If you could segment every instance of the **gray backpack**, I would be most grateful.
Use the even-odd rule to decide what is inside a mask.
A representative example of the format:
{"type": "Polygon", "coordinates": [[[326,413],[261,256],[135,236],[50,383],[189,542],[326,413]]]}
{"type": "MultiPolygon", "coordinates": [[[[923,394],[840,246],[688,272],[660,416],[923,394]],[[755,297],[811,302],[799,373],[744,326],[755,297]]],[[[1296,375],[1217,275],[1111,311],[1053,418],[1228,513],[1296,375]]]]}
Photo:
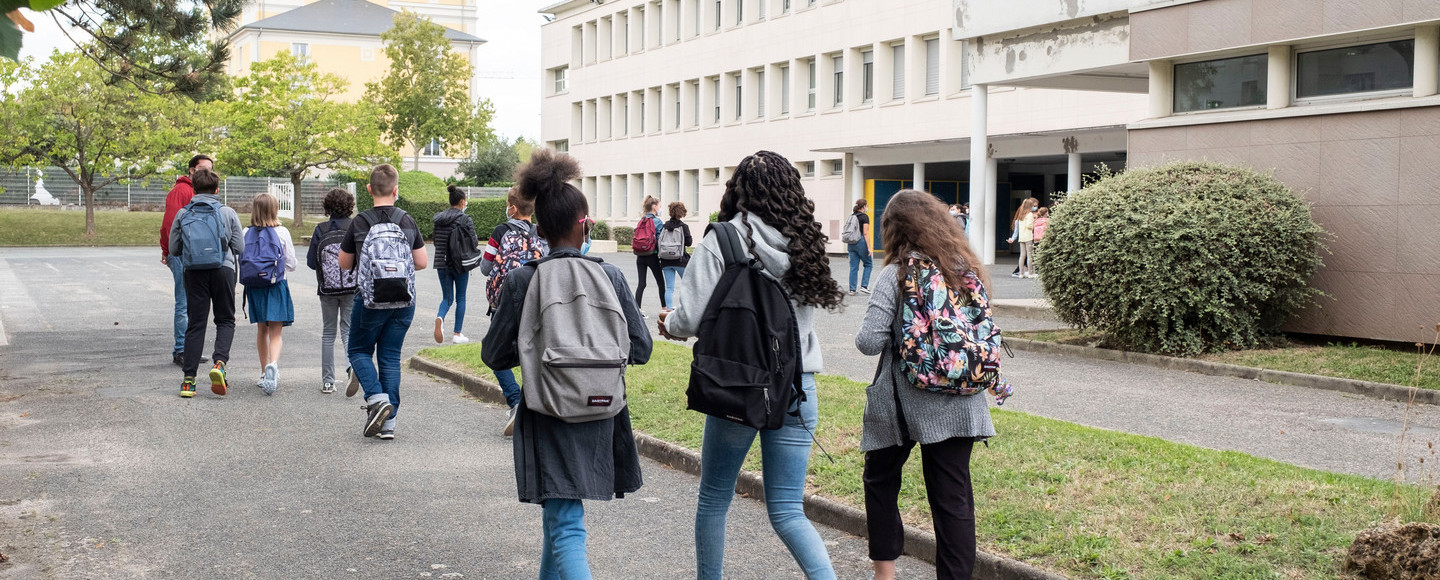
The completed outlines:
{"type": "Polygon", "coordinates": [[[680,227],[663,229],[658,237],[658,255],[660,260],[678,260],[684,257],[685,253],[684,234],[684,229],[680,227]]]}
{"type": "Polygon", "coordinates": [[[523,302],[518,342],[525,406],[531,410],[572,424],[613,418],[625,408],[625,370],[630,350],[628,324],[614,285],[603,269],[599,259],[580,256],[558,256],[529,263],[524,267],[536,269],[523,302]]]}
{"type": "Polygon", "coordinates": [[[376,216],[374,210],[367,211],[356,218],[371,224],[360,251],[357,280],[364,307],[370,309],[397,309],[411,306],[415,303],[414,264],[410,240],[399,225],[406,213],[398,208],[393,208],[388,222],[372,223],[376,216]]]}
{"type": "Polygon", "coordinates": [[[841,239],[842,243],[849,245],[860,241],[862,236],[861,233],[861,226],[858,214],[851,214],[846,222],[841,234],[841,239]]]}

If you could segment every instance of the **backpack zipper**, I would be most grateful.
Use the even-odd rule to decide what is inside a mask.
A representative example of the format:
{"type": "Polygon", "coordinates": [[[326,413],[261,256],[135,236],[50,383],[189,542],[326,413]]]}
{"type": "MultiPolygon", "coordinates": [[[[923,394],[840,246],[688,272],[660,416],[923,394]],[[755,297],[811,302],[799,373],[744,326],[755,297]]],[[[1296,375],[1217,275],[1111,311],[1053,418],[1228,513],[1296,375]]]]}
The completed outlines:
{"type": "Polygon", "coordinates": [[[625,366],[623,361],[606,361],[604,362],[544,362],[545,366],[553,368],[621,368],[625,366]]]}

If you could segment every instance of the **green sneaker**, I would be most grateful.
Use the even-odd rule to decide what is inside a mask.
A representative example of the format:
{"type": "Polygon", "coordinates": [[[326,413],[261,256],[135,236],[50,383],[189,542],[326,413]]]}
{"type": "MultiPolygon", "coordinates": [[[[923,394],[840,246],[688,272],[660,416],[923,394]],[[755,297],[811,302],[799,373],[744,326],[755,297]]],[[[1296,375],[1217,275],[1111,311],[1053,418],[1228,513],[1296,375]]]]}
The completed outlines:
{"type": "Polygon", "coordinates": [[[227,388],[225,362],[221,361],[215,363],[209,373],[209,377],[212,384],[212,392],[223,397],[227,392],[227,388]]]}
{"type": "Polygon", "coordinates": [[[196,389],[195,378],[186,376],[182,382],[180,394],[181,398],[190,398],[195,395],[196,389]]]}

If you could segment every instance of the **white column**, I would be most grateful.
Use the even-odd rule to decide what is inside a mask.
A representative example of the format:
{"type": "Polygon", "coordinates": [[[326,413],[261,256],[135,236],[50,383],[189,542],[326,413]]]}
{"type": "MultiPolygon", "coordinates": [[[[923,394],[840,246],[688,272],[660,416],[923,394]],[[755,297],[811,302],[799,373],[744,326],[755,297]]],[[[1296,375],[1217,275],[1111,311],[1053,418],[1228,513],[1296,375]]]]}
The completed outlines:
{"type": "Polygon", "coordinates": [[[1167,60],[1158,60],[1149,62],[1149,117],[1154,118],[1169,117],[1173,112],[1173,64],[1167,60]]]}
{"type": "Polygon", "coordinates": [[[661,117],[659,125],[661,131],[664,132],[680,128],[674,123],[677,117],[677,109],[676,111],[678,87],[674,85],[668,84],[662,87],[661,94],[661,117]]]}
{"type": "Polygon", "coordinates": [[[1431,24],[1418,26],[1416,30],[1414,66],[1414,97],[1420,97],[1432,96],[1440,92],[1440,26],[1431,24]]]}
{"type": "Polygon", "coordinates": [[[595,22],[587,22],[583,28],[583,39],[584,45],[583,54],[585,64],[594,64],[597,60],[598,52],[596,47],[597,31],[597,26],[595,22]]]}
{"type": "MultiPolygon", "coordinates": [[[[642,202],[646,196],[654,197],[657,199],[663,199],[660,189],[661,187],[660,183],[661,181],[659,173],[646,173],[644,176],[644,186],[643,193],[637,198],[642,202]]],[[[636,216],[643,215],[644,211],[643,203],[638,203],[637,206],[636,216]]]]}
{"type": "Polygon", "coordinates": [[[715,122],[714,111],[716,104],[716,90],[715,86],[719,81],[718,79],[706,78],[702,78],[700,84],[699,106],[700,108],[700,127],[706,127],[713,126],[715,122]]]}
{"type": "Polygon", "coordinates": [[[627,104],[629,100],[629,93],[615,95],[612,99],[612,135],[616,138],[628,137],[627,125],[629,120],[628,117],[627,104]]]}
{"type": "Polygon", "coordinates": [[[603,97],[598,100],[598,109],[596,114],[597,118],[599,138],[603,140],[611,139],[614,137],[613,128],[613,98],[603,97]]]}
{"type": "Polygon", "coordinates": [[[720,115],[720,124],[726,124],[736,120],[735,110],[736,112],[735,89],[738,78],[736,74],[726,73],[721,75],[721,85],[722,87],[720,95],[721,108],[720,115]]]}
{"type": "Polygon", "coordinates": [[[610,213],[610,206],[612,202],[612,177],[606,176],[601,176],[598,180],[595,205],[591,207],[591,213],[596,216],[608,216],[610,213]]]}
{"type": "Polygon", "coordinates": [[[1291,59],[1291,51],[1289,45],[1269,46],[1267,62],[1267,109],[1274,109],[1290,107],[1291,59]]]}
{"type": "Polygon", "coordinates": [[[971,134],[970,169],[970,202],[972,221],[978,217],[977,227],[972,227],[969,238],[970,245],[980,256],[982,263],[988,265],[994,263],[993,253],[986,255],[984,251],[985,232],[993,228],[994,214],[990,201],[985,194],[988,164],[986,163],[989,145],[987,132],[988,104],[988,85],[978,84],[972,87],[971,95],[972,115],[970,130],[971,134]]]}
{"type": "Polygon", "coordinates": [[[587,100],[582,103],[583,119],[583,130],[586,142],[596,141],[599,137],[597,129],[595,100],[587,100]]]}
{"type": "Polygon", "coordinates": [[[845,72],[844,79],[845,100],[844,104],[847,108],[860,106],[862,102],[863,88],[862,60],[860,48],[852,48],[844,52],[845,56],[844,63],[845,72]]]}
{"type": "Polygon", "coordinates": [[[894,48],[891,43],[875,43],[873,49],[873,75],[872,98],[875,103],[886,103],[893,100],[893,90],[894,48]]]}
{"type": "Polygon", "coordinates": [[[986,171],[985,194],[987,201],[987,207],[992,210],[986,215],[985,226],[986,233],[984,243],[984,252],[981,257],[986,265],[995,263],[996,250],[997,222],[992,208],[999,207],[997,191],[998,171],[998,160],[990,156],[986,161],[986,171]]]}
{"type": "Polygon", "coordinates": [[[614,43],[612,33],[613,27],[611,18],[601,18],[598,22],[596,30],[597,38],[596,42],[597,52],[597,60],[602,61],[611,59],[613,55],[613,49],[614,43]]]}
{"type": "Polygon", "coordinates": [[[809,61],[800,59],[794,59],[789,62],[791,79],[789,99],[790,103],[789,111],[792,116],[807,112],[808,104],[809,61]]]}
{"type": "Polygon", "coordinates": [[[681,84],[681,126],[685,128],[695,127],[695,123],[697,108],[699,105],[699,94],[698,83],[694,83],[690,81],[686,81],[681,84]]]}
{"type": "Polygon", "coordinates": [[[609,218],[624,217],[624,212],[625,198],[627,194],[627,189],[628,176],[623,174],[612,177],[612,183],[611,196],[604,215],[609,218]]]}
{"type": "Polygon", "coordinates": [[[913,182],[912,187],[917,190],[924,191],[928,191],[926,188],[926,167],[925,163],[913,163],[913,182]]]}
{"type": "Polygon", "coordinates": [[[1081,189],[1082,167],[1081,155],[1077,152],[1067,153],[1067,181],[1066,192],[1071,193],[1077,192],[1081,189]]]}
{"type": "Polygon", "coordinates": [[[846,153],[844,159],[851,174],[850,189],[847,208],[852,207],[855,202],[865,197],[864,179],[863,170],[856,159],[853,153],[846,153]]]}

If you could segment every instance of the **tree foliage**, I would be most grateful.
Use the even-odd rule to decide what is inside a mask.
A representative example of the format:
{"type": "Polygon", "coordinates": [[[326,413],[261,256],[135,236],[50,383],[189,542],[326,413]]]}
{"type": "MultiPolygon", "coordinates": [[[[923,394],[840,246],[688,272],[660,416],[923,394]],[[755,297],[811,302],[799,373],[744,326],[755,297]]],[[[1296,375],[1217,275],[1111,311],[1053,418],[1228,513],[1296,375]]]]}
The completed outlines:
{"type": "Polygon", "coordinates": [[[495,183],[512,181],[515,169],[521,162],[520,155],[514,143],[509,143],[503,138],[495,138],[477,150],[477,155],[463,161],[457,166],[457,171],[465,176],[467,181],[478,186],[488,186],[495,183]]]}
{"type": "Polygon", "coordinates": [[[399,149],[408,144],[415,148],[413,169],[418,169],[419,150],[434,140],[441,140],[446,152],[453,157],[469,155],[473,144],[487,142],[492,136],[489,123],[494,110],[489,101],[482,99],[472,103],[468,90],[472,74],[466,58],[452,49],[450,41],[445,38],[445,28],[408,11],[403,11],[394,16],[394,27],[381,35],[390,64],[388,72],[379,82],[367,84],[367,96],[384,111],[386,137],[394,148],[399,149]]]}
{"type": "Polygon", "coordinates": [[[1214,163],[1187,162],[1133,170],[1099,180],[1054,208],[1037,261],[1045,294],[1062,322],[1102,330],[1121,348],[1185,356],[1211,351],[1252,348],[1279,328],[1319,293],[1308,284],[1319,265],[1323,232],[1313,220],[1306,202],[1272,176],[1214,163]]]}
{"type": "MultiPolygon", "coordinates": [[[[219,167],[228,173],[250,175],[281,174],[290,179],[295,191],[295,207],[302,207],[300,182],[311,170],[319,168],[354,169],[396,161],[394,151],[382,141],[382,124],[377,107],[370,103],[338,103],[338,97],[347,88],[347,82],[337,75],[320,73],[314,63],[304,63],[286,50],[269,59],[252,64],[250,74],[234,80],[236,94],[232,102],[214,105],[228,130],[228,138],[217,159],[219,167]]],[[[296,226],[303,225],[302,212],[296,212],[296,226]]]]}
{"type": "Polygon", "coordinates": [[[76,52],[55,53],[38,72],[12,64],[8,73],[0,72],[6,83],[26,87],[11,97],[0,97],[0,120],[7,132],[0,146],[0,162],[10,166],[51,165],[59,167],[80,187],[86,207],[86,235],[95,235],[94,197],[97,190],[123,179],[145,179],[163,168],[184,167],[184,160],[196,150],[197,145],[214,137],[199,121],[198,105],[186,99],[136,92],[127,85],[109,84],[106,74],[90,60],[76,52]]]}

